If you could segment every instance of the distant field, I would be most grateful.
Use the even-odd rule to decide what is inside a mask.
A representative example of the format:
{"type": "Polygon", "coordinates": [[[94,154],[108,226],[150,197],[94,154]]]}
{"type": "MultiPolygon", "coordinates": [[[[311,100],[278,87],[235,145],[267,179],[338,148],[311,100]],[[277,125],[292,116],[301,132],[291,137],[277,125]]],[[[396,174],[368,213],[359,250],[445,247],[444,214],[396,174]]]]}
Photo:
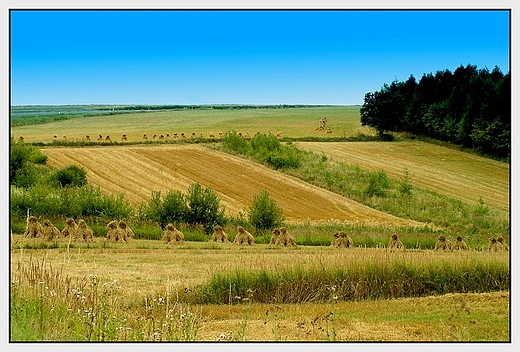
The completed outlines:
{"type": "Polygon", "coordinates": [[[456,198],[471,204],[477,204],[480,197],[488,204],[498,208],[503,211],[509,211],[510,168],[508,164],[477,156],[467,153],[439,146],[416,141],[405,141],[388,143],[376,142],[323,143],[317,142],[298,142],[297,146],[302,149],[324,154],[333,160],[374,171],[383,169],[389,176],[399,179],[403,177],[405,168],[409,171],[414,185],[456,198]]]}
{"type": "Polygon", "coordinates": [[[371,135],[375,133],[369,128],[361,126],[359,114],[359,106],[341,106],[339,107],[324,107],[273,109],[215,110],[193,110],[146,112],[122,114],[107,116],[78,117],[73,119],[44,124],[15,127],[11,127],[11,135],[17,138],[23,135],[25,142],[41,142],[48,143],[53,141],[55,135],[62,140],[64,135],[69,140],[84,139],[87,134],[93,137],[110,135],[113,141],[121,141],[121,135],[125,133],[130,141],[141,141],[143,134],[152,135],[180,134],[184,133],[189,136],[194,132],[199,137],[201,132],[205,138],[211,133],[225,132],[231,130],[252,135],[256,132],[277,134],[281,132],[283,136],[292,137],[323,136],[351,136],[362,133],[371,135]],[[323,131],[316,131],[320,120],[326,116],[333,133],[328,135],[323,131]]]}

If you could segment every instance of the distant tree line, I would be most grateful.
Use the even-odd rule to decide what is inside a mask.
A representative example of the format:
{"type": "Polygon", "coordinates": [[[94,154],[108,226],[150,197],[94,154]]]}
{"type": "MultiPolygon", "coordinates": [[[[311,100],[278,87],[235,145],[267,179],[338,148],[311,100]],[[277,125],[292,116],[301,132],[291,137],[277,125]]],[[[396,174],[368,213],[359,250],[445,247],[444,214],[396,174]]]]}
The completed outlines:
{"type": "Polygon", "coordinates": [[[143,111],[156,110],[224,110],[253,109],[275,109],[294,108],[317,107],[322,107],[328,105],[289,105],[285,104],[265,105],[243,104],[213,104],[191,105],[171,104],[169,105],[139,105],[119,106],[115,106],[113,110],[130,110],[128,111],[137,110],[143,111]]]}
{"type": "Polygon", "coordinates": [[[490,72],[487,68],[478,70],[476,66],[469,65],[465,67],[461,65],[453,73],[447,70],[424,74],[418,83],[412,74],[406,82],[393,81],[390,85],[385,83],[380,91],[366,93],[360,112],[362,125],[375,128],[380,136],[385,136],[389,132],[407,132],[453,143],[475,149],[484,154],[501,158],[510,157],[511,97],[511,81],[509,72],[504,75],[497,66],[490,72]]]}

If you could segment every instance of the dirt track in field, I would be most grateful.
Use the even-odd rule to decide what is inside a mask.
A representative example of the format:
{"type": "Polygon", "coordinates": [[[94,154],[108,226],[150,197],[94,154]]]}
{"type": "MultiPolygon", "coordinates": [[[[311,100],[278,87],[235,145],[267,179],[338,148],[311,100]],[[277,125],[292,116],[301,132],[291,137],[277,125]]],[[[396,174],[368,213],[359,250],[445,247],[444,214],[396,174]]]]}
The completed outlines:
{"type": "Polygon", "coordinates": [[[405,167],[412,177],[412,184],[424,188],[473,204],[477,204],[481,196],[485,203],[494,206],[504,211],[509,210],[510,186],[509,177],[510,169],[508,164],[443,147],[419,142],[408,141],[391,143],[371,142],[362,142],[340,143],[300,142],[296,144],[300,149],[310,150],[318,154],[323,153],[333,160],[374,171],[383,169],[390,177],[401,179],[404,175],[405,167]]]}
{"type": "Polygon", "coordinates": [[[186,192],[189,186],[196,182],[215,191],[228,212],[236,215],[240,212],[245,212],[251,204],[254,195],[265,189],[283,210],[287,220],[293,222],[307,221],[320,222],[335,219],[352,223],[377,224],[390,226],[403,225],[424,225],[407,219],[402,219],[377,211],[341,196],[241,158],[209,149],[199,145],[184,145],[180,146],[133,146],[74,148],[46,148],[42,150],[48,157],[48,165],[55,167],[62,167],[73,164],[85,167],[89,183],[100,187],[101,191],[110,194],[124,194],[125,198],[135,204],[150,200],[151,191],[161,191],[162,196],[171,189],[186,192]]]}

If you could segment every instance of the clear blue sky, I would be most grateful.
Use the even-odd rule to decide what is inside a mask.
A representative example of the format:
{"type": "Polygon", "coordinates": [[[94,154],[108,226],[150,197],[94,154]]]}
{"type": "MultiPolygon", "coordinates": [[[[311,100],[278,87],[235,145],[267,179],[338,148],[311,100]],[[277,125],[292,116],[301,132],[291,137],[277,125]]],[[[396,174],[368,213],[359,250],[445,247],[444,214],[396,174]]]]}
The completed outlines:
{"type": "Polygon", "coordinates": [[[471,64],[491,70],[497,65],[504,74],[510,71],[510,13],[506,10],[335,10],[329,11],[281,10],[197,10],[193,11],[177,10],[121,10],[117,11],[105,10],[38,11],[10,10],[10,83],[11,105],[54,104],[335,104],[340,105],[362,104],[365,93],[379,90],[386,83],[406,80],[412,73],[418,81],[423,74],[448,69],[453,72],[458,66],[471,64]]]}

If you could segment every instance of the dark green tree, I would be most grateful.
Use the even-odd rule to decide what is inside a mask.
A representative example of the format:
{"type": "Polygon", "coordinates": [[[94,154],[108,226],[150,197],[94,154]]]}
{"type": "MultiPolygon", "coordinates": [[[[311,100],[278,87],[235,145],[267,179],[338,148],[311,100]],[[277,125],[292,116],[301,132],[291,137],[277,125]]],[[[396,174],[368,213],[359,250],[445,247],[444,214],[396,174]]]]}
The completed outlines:
{"type": "Polygon", "coordinates": [[[397,83],[395,81],[390,85],[384,84],[382,89],[378,92],[365,94],[365,98],[364,103],[360,110],[362,126],[374,127],[381,138],[386,132],[393,131],[400,131],[403,123],[405,112],[404,100],[397,83]]]}
{"type": "Polygon", "coordinates": [[[510,154],[511,92],[510,74],[503,75],[499,68],[495,67],[491,72],[486,68],[478,70],[476,66],[469,65],[465,66],[460,65],[452,74],[449,70],[438,71],[434,74],[424,74],[418,83],[412,75],[406,82],[393,81],[390,85],[385,83],[380,91],[366,93],[363,105],[360,110],[360,119],[363,126],[373,127],[381,137],[391,131],[404,131],[446,141],[474,149],[489,155],[508,158],[510,154]]]}

